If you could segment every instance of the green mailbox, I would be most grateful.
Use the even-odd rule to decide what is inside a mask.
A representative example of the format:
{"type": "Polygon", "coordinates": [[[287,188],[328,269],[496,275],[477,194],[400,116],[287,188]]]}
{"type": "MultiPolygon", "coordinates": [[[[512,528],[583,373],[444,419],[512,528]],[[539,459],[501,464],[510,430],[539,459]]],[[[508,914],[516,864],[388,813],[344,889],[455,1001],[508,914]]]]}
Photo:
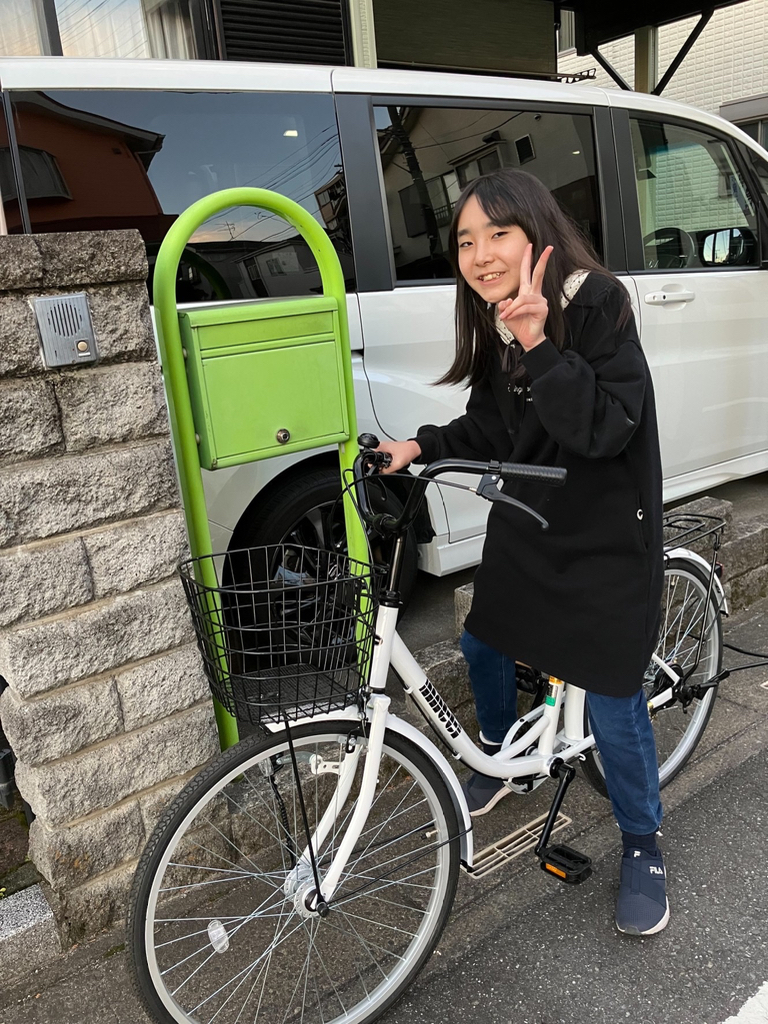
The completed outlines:
{"type": "Polygon", "coordinates": [[[350,437],[344,386],[343,343],[336,300],[327,296],[301,299],[273,300],[186,311],[180,314],[181,339],[187,354],[186,367],[201,464],[207,470],[346,441],[350,437]]]}
{"type": "MultiPolygon", "coordinates": [[[[217,588],[212,559],[201,557],[213,554],[200,469],[213,470],[278,455],[338,444],[341,476],[351,468],[357,453],[357,432],[344,281],[337,255],[323,229],[305,209],[278,193],[256,188],[235,188],[208,195],[183,212],[168,232],[157,255],[154,278],[155,317],[177,465],[192,557],[201,559],[201,585],[217,588]],[[318,296],[224,304],[178,311],[175,291],[179,262],[191,236],[209,218],[225,209],[245,205],[263,208],[284,218],[303,236],[317,260],[324,292],[318,296]]],[[[349,556],[361,563],[368,563],[367,540],[348,493],[343,498],[349,556]]],[[[216,701],[216,715],[223,749],[238,740],[236,721],[216,701]]]]}

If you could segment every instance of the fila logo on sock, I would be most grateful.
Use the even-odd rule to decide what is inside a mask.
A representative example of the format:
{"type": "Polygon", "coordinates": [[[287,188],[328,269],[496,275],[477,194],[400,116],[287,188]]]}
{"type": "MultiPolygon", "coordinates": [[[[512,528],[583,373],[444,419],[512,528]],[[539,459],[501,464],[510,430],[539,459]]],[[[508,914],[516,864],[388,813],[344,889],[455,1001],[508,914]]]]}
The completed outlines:
{"type": "Polygon", "coordinates": [[[641,856],[641,851],[639,850],[635,850],[634,853],[634,857],[637,858],[641,856]]]}
{"type": "Polygon", "coordinates": [[[649,868],[650,873],[663,876],[664,874],[664,869],[653,865],[652,864],[649,868]]]}

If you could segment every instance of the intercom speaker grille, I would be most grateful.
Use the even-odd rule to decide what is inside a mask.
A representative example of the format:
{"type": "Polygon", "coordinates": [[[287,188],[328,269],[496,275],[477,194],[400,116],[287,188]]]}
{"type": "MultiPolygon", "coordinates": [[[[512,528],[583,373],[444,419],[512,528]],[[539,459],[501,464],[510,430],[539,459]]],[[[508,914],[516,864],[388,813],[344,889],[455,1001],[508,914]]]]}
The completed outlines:
{"type": "Polygon", "coordinates": [[[60,300],[48,310],[48,323],[51,330],[61,338],[71,338],[78,332],[82,324],[82,317],[76,305],[66,299],[60,300]]]}

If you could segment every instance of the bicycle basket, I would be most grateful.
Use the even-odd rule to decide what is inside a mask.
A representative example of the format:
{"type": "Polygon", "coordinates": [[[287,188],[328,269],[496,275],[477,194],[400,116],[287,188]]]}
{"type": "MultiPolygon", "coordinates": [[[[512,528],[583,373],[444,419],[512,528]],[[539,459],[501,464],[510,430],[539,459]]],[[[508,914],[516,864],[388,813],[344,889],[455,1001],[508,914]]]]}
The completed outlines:
{"type": "Polygon", "coordinates": [[[251,548],[188,560],[179,567],[209,685],[214,696],[237,719],[255,724],[296,719],[331,712],[355,703],[369,676],[373,649],[376,606],[370,567],[336,552],[285,544],[251,548]]]}

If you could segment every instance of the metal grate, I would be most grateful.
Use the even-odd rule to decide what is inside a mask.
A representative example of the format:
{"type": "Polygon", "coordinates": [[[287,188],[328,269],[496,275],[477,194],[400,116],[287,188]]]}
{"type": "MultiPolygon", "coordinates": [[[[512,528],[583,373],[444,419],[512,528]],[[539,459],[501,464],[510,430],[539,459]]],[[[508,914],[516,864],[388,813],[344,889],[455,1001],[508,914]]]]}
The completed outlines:
{"type": "MultiPolygon", "coordinates": [[[[537,818],[477,853],[474,857],[472,868],[467,872],[474,880],[492,873],[536,846],[543,830],[547,815],[543,814],[537,818]]],[[[558,814],[552,832],[558,832],[572,823],[571,819],[562,814],[558,814]]]]}
{"type": "Polygon", "coordinates": [[[230,60],[343,65],[349,63],[345,41],[344,11],[341,0],[220,0],[221,24],[225,59],[230,60]]]}

